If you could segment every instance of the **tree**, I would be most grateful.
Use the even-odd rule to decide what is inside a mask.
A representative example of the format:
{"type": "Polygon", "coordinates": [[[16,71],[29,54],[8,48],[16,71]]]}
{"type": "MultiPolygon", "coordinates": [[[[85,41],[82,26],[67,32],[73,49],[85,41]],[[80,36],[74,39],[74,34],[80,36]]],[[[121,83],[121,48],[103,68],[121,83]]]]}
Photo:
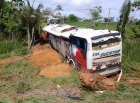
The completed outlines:
{"type": "Polygon", "coordinates": [[[61,11],[63,10],[61,5],[57,5],[56,9],[54,10],[61,11]]]}
{"type": "Polygon", "coordinates": [[[104,17],[104,22],[113,22],[114,21],[114,17],[111,17],[107,18],[109,17],[104,17]]]}
{"type": "Polygon", "coordinates": [[[118,24],[117,22],[117,26],[116,30],[120,32],[122,36],[123,40],[125,37],[124,35],[125,31],[125,27],[127,23],[128,19],[129,21],[129,16],[131,8],[131,1],[129,0],[125,0],[121,8],[120,13],[120,18],[118,24]]]}
{"type": "Polygon", "coordinates": [[[27,25],[27,29],[28,33],[27,31],[28,39],[28,49],[31,49],[31,47],[34,41],[35,37],[34,33],[35,29],[35,26],[38,26],[36,25],[40,26],[40,22],[42,19],[43,15],[41,11],[41,10],[43,7],[43,5],[41,4],[38,5],[37,9],[34,9],[32,4],[32,6],[31,7],[29,0],[26,0],[27,4],[27,6],[25,5],[23,5],[22,10],[21,9],[20,13],[22,16],[22,18],[27,25]]]}
{"type": "Polygon", "coordinates": [[[100,6],[95,6],[94,8],[90,10],[91,15],[92,17],[91,22],[90,26],[91,24],[91,29],[92,27],[95,28],[97,28],[95,27],[99,24],[96,22],[94,22],[101,18],[101,15],[100,15],[102,12],[102,7],[100,6]],[[93,25],[94,23],[94,26],[93,25]]]}
{"type": "Polygon", "coordinates": [[[77,22],[78,20],[78,19],[74,14],[70,14],[67,18],[69,22],[77,22]]]}
{"type": "MultiPolygon", "coordinates": [[[[132,38],[137,39],[135,38],[140,38],[140,20],[134,18],[134,27],[131,28],[131,30],[132,30],[134,34],[132,38]]],[[[140,10],[140,0],[135,0],[132,4],[132,12],[135,12],[140,10]]]]}
{"type": "Polygon", "coordinates": [[[61,13],[59,12],[63,10],[62,9],[61,5],[57,5],[56,9],[54,10],[55,12],[55,17],[61,18],[61,13]]]}
{"type": "Polygon", "coordinates": [[[17,16],[16,7],[14,3],[8,1],[4,1],[2,2],[1,0],[1,3],[4,3],[0,5],[2,5],[0,11],[1,11],[0,14],[0,31],[1,37],[7,38],[10,39],[14,37],[17,33],[17,28],[19,25],[19,23],[17,19],[18,19],[17,16]]]}
{"type": "Polygon", "coordinates": [[[140,10],[140,0],[135,0],[132,4],[132,11],[140,10]]]}
{"type": "Polygon", "coordinates": [[[140,0],[136,0],[132,3],[132,7],[131,11],[134,13],[133,18],[135,18],[135,15],[136,11],[140,10],[140,0]]]}
{"type": "Polygon", "coordinates": [[[5,1],[6,0],[0,0],[0,10],[3,8],[5,1]]]}
{"type": "Polygon", "coordinates": [[[54,18],[54,10],[52,8],[48,7],[43,11],[44,13],[44,15],[49,16],[53,16],[54,18]]]}

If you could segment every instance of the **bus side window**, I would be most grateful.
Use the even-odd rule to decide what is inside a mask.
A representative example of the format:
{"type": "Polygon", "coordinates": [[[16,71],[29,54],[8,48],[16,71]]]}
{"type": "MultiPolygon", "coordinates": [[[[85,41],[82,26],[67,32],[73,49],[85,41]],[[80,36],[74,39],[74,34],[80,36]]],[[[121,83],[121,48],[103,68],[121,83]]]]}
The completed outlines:
{"type": "Polygon", "coordinates": [[[75,38],[76,40],[76,44],[79,48],[80,46],[80,42],[79,38],[75,38]]]}
{"type": "Polygon", "coordinates": [[[80,48],[85,51],[87,50],[87,43],[85,39],[80,39],[80,48]]]}
{"type": "Polygon", "coordinates": [[[77,46],[78,46],[77,43],[76,38],[74,37],[70,37],[70,39],[72,43],[73,44],[77,46]]]}
{"type": "Polygon", "coordinates": [[[87,51],[87,41],[84,39],[76,37],[70,37],[72,44],[73,44],[85,51],[87,51]]]}

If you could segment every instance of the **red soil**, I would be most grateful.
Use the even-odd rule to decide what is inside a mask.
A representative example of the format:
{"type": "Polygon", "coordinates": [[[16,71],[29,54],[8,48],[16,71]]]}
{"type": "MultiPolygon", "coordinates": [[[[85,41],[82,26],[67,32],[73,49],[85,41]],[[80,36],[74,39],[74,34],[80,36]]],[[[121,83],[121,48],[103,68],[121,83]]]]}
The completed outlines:
{"type": "Polygon", "coordinates": [[[66,77],[70,75],[70,71],[71,69],[69,65],[63,62],[64,61],[60,58],[62,58],[59,53],[57,53],[53,48],[52,50],[50,46],[49,45],[49,44],[42,46],[39,44],[38,45],[32,48],[31,53],[28,59],[28,64],[31,65],[32,65],[39,68],[40,69],[39,74],[39,75],[51,78],[59,77],[63,77],[66,76],[66,77]],[[41,49],[44,48],[45,48],[46,46],[46,49],[41,49]]]}

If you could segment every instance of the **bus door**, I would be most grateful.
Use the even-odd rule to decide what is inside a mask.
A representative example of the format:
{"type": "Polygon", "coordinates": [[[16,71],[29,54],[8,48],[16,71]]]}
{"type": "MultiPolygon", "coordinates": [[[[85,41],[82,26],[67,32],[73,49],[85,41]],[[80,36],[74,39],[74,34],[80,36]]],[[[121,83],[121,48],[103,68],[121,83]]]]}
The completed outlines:
{"type": "Polygon", "coordinates": [[[72,50],[73,60],[75,61],[75,65],[77,69],[83,69],[87,68],[86,57],[87,59],[87,43],[86,39],[81,38],[72,36],[70,38],[72,42],[72,50]]]}

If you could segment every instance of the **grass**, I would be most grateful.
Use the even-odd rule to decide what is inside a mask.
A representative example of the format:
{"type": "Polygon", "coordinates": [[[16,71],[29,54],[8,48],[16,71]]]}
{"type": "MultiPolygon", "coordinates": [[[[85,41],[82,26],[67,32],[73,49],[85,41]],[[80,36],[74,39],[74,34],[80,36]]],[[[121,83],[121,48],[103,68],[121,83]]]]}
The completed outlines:
{"type": "MultiPolygon", "coordinates": [[[[2,101],[2,103],[44,103],[48,102],[57,103],[63,98],[57,96],[56,97],[57,93],[65,92],[66,89],[61,89],[61,88],[65,88],[69,89],[73,88],[77,88],[79,87],[79,83],[77,75],[77,71],[73,70],[71,74],[73,74],[69,77],[67,77],[51,78],[53,79],[37,76],[34,75],[38,72],[38,69],[31,66],[28,66],[26,63],[26,59],[24,59],[13,63],[7,64],[2,67],[1,74],[2,74],[0,78],[1,79],[0,86],[0,101],[2,101]],[[38,90],[44,93],[37,95],[33,94],[29,96],[28,95],[28,94],[32,94],[29,92],[37,90],[38,90]],[[27,95],[27,97],[28,98],[21,99],[23,98],[19,96],[19,93],[21,93],[21,95],[27,95]],[[60,86],[60,90],[57,86],[58,85],[60,86]]],[[[68,99],[67,99],[63,101],[67,101],[65,102],[73,101],[68,99]]]]}
{"type": "Polygon", "coordinates": [[[0,41],[0,59],[2,59],[13,56],[18,55],[24,55],[28,53],[28,52],[27,48],[22,45],[23,44],[16,40],[3,40],[5,41],[0,41]]]}
{"type": "Polygon", "coordinates": [[[118,102],[127,102],[131,101],[132,103],[135,102],[140,102],[140,87],[135,87],[129,86],[123,83],[118,83],[119,87],[118,91],[106,91],[103,93],[97,93],[94,91],[82,89],[82,87],[78,79],[78,72],[74,68],[71,72],[71,76],[67,77],[52,78],[48,78],[37,76],[35,76],[36,72],[38,72],[38,69],[33,67],[26,64],[26,59],[24,59],[13,63],[4,65],[1,71],[2,76],[0,77],[4,79],[1,79],[0,90],[0,103],[51,103],[49,102],[56,103],[60,102],[63,103],[99,103],[118,102]],[[66,91],[71,91],[71,92],[76,93],[78,92],[84,100],[80,101],[79,100],[75,100],[65,97],[56,95],[58,94],[65,93],[69,93],[66,91]],[[12,76],[17,76],[15,75],[20,75],[20,78],[16,77],[12,78],[12,76]],[[31,91],[35,91],[38,90],[37,94],[33,94],[35,93],[31,91]],[[61,87],[57,87],[58,84],[61,87]]]}
{"type": "Polygon", "coordinates": [[[123,72],[128,75],[133,74],[135,76],[140,74],[140,60],[139,55],[140,57],[140,52],[138,52],[140,49],[140,39],[135,39],[137,40],[124,40],[123,47],[123,72]],[[137,72],[136,74],[134,73],[137,72]]]}
{"type": "MultiPolygon", "coordinates": [[[[98,29],[106,29],[115,30],[116,28],[116,23],[108,23],[108,25],[105,23],[99,23],[99,25],[95,28],[98,29]]],[[[85,21],[81,22],[78,22],[74,23],[76,22],[69,23],[69,24],[74,26],[86,28],[90,28],[90,21],[85,21]]]]}

